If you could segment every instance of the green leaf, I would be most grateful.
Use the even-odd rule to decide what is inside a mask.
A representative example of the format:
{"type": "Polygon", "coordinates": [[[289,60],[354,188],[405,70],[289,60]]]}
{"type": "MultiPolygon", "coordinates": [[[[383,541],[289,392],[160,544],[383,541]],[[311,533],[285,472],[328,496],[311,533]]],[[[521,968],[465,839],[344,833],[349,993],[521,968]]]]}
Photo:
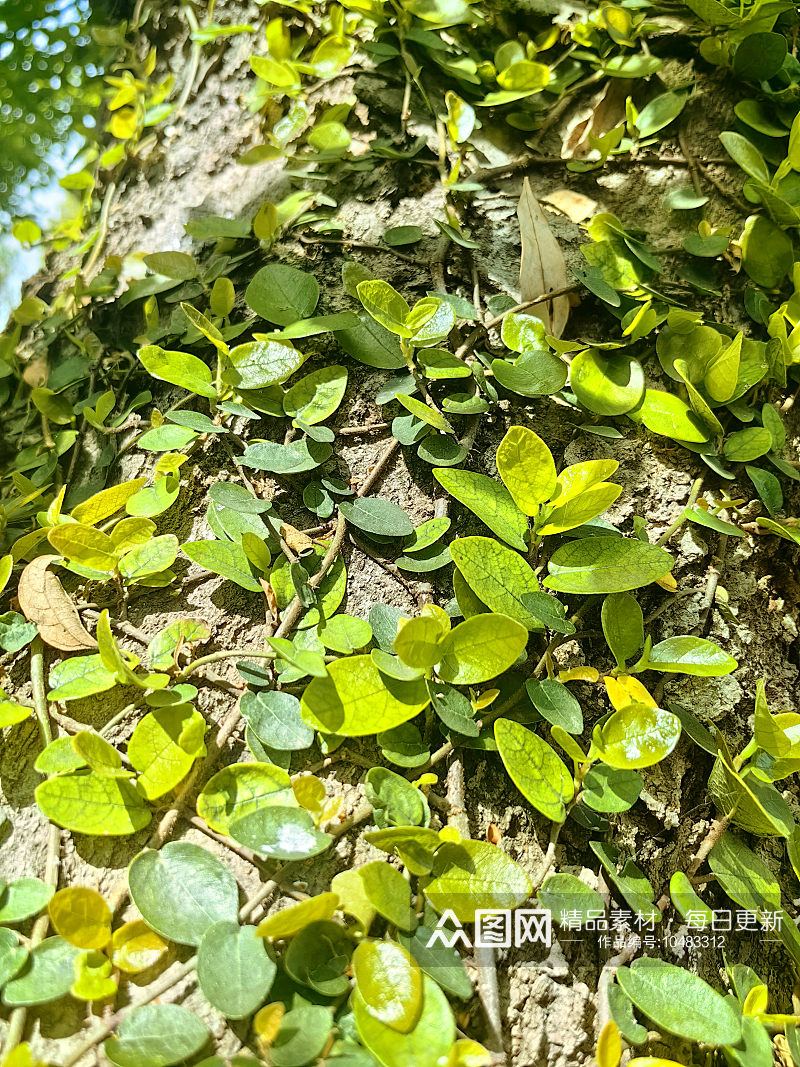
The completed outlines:
{"type": "Polygon", "coordinates": [[[404,537],[413,533],[413,523],[405,510],[391,501],[380,497],[362,497],[352,501],[342,501],[339,506],[342,513],[349,523],[369,534],[392,537],[404,537]]]}
{"type": "Polygon", "coordinates": [[[252,574],[249,562],[241,546],[232,542],[207,540],[184,543],[181,548],[185,555],[205,569],[233,581],[244,589],[255,592],[261,592],[261,586],[252,574]]]}
{"type": "Polygon", "coordinates": [[[302,378],[285,393],[283,401],[284,410],[288,416],[299,419],[310,426],[325,420],[337,410],[344,396],[348,377],[346,367],[332,365],[320,369],[302,378]]]}
{"type": "Polygon", "coordinates": [[[576,920],[581,926],[604,911],[605,905],[600,894],[574,875],[563,873],[556,873],[547,878],[538,894],[540,905],[550,910],[556,920],[564,923],[569,922],[570,928],[576,920]]]}
{"type": "Polygon", "coordinates": [[[8,884],[0,895],[0,925],[12,925],[38,914],[45,908],[52,897],[54,892],[53,888],[38,878],[32,877],[23,877],[8,884]]]}
{"type": "Polygon", "coordinates": [[[662,914],[653,902],[653,888],[643,873],[631,859],[625,859],[620,848],[610,842],[590,841],[590,847],[600,861],[610,881],[618,891],[617,899],[625,901],[633,911],[640,912],[645,919],[654,923],[661,922],[662,914]]]}
{"type": "MultiPolygon", "coordinates": [[[[352,958],[353,972],[358,992],[368,1013],[383,1024],[402,1034],[408,1034],[419,1021],[423,1003],[423,976],[419,967],[403,946],[389,942],[364,941],[357,946],[352,958]]],[[[394,870],[385,864],[381,864],[389,870],[394,870]]],[[[365,868],[360,872],[363,878],[365,868]]]]}
{"type": "Polygon", "coordinates": [[[82,697],[91,697],[112,688],[116,685],[116,675],[104,667],[98,654],[90,656],[72,656],[68,659],[63,659],[50,672],[50,690],[47,696],[47,700],[78,700],[82,697]]]}
{"type": "Polygon", "coordinates": [[[428,946],[434,931],[426,926],[418,926],[413,933],[398,931],[397,940],[408,951],[424,973],[438,984],[445,992],[465,1000],[469,999],[473,994],[472,984],[460,955],[454,947],[449,948],[437,940],[430,946],[428,946]]]}
{"type": "Polygon", "coordinates": [[[376,824],[381,828],[392,826],[426,826],[430,820],[430,811],[423,793],[406,779],[387,768],[373,767],[367,773],[365,781],[365,794],[367,799],[373,806],[376,824]]]}
{"type": "Polygon", "coordinates": [[[558,506],[546,509],[544,513],[545,522],[535,524],[535,530],[540,537],[563,533],[581,526],[605,512],[621,493],[621,487],[615,483],[601,482],[585,489],[578,495],[558,506]]]}
{"type": "MultiPolygon", "coordinates": [[[[338,608],[346,591],[347,579],[344,561],[340,556],[328,571],[316,589],[317,599],[317,606],[306,611],[299,626],[301,629],[318,625],[321,618],[330,618],[338,608]]],[[[281,613],[294,600],[295,590],[291,575],[291,567],[289,561],[282,554],[273,567],[270,577],[270,582],[274,590],[279,609],[281,613]]],[[[315,546],[314,554],[303,558],[303,568],[312,575],[318,571],[328,546],[326,542],[315,546]]],[[[322,652],[323,648],[319,642],[318,652],[322,652]]]]}
{"type": "Polygon", "coordinates": [[[228,1018],[241,1019],[252,1015],[267,997],[277,970],[275,962],[267,954],[265,943],[253,926],[239,926],[238,922],[224,920],[211,925],[202,936],[197,952],[197,974],[199,986],[209,1003],[228,1018]]]}
{"type": "Polygon", "coordinates": [[[312,314],[319,300],[319,286],[312,274],[284,264],[269,264],[261,269],[254,275],[245,292],[245,301],[257,315],[281,326],[287,326],[312,314]]]}
{"type": "Polygon", "coordinates": [[[148,345],[139,349],[137,355],[143,366],[153,378],[184,388],[198,395],[214,399],[217,394],[212,379],[212,373],[208,366],[199,358],[188,353],[165,350],[156,345],[148,345]]]}
{"type": "Polygon", "coordinates": [[[265,470],[275,474],[284,475],[300,473],[314,469],[326,461],[332,454],[332,447],[326,442],[321,443],[305,438],[285,445],[276,442],[264,441],[249,445],[237,460],[240,465],[258,470],[265,470]]]}
{"type": "Polygon", "coordinates": [[[137,442],[138,447],[147,451],[160,452],[174,451],[183,448],[197,438],[197,433],[189,428],[167,423],[159,427],[150,429],[139,438],[137,442]]]}
{"type": "Polygon", "coordinates": [[[73,746],[77,753],[92,771],[104,777],[118,777],[123,778],[132,776],[130,772],[122,768],[122,760],[118,751],[100,735],[90,730],[81,730],[73,736],[73,746]]]}
{"type": "Polygon", "coordinates": [[[546,721],[563,729],[572,734],[581,734],[584,727],[581,705],[564,684],[554,678],[547,678],[541,681],[530,679],[525,683],[526,692],[533,705],[546,721]]]}
{"type": "MultiPolygon", "coordinates": [[[[791,273],[794,256],[792,241],[786,232],[778,227],[765,215],[751,215],[746,221],[740,240],[742,255],[742,264],[747,274],[757,284],[770,289],[778,287],[786,275],[791,273]]],[[[765,177],[764,182],[768,183],[769,179],[765,177]]]]}
{"type": "Polygon", "coordinates": [[[423,235],[422,231],[419,226],[414,225],[393,226],[384,232],[383,239],[386,244],[393,247],[417,243],[422,239],[423,235]]]}
{"type": "Polygon", "coordinates": [[[163,571],[170,567],[176,558],[179,546],[177,537],[171,534],[167,534],[153,538],[146,543],[126,553],[119,561],[118,568],[121,575],[130,581],[138,581],[146,577],[163,571]]]}
{"type": "Polygon", "coordinates": [[[728,153],[746,174],[760,182],[768,185],[770,181],[770,174],[762,155],[753,143],[740,133],[725,131],[718,136],[728,153]]]}
{"type": "Polygon", "coordinates": [[[761,858],[750,849],[739,835],[726,831],[710,852],[708,862],[724,891],[740,906],[752,911],[781,911],[781,895],[779,886],[774,874],[761,858]]]}
{"type": "Polygon", "coordinates": [[[714,915],[713,910],[705,904],[695,891],[687,875],[682,872],[675,872],[670,879],[669,890],[672,901],[679,913],[685,920],[691,918],[691,927],[696,928],[710,928],[714,915]]]}
{"type": "Polygon", "coordinates": [[[723,447],[723,452],[726,458],[732,462],[749,462],[764,455],[772,449],[772,437],[769,430],[763,427],[750,427],[733,433],[726,437],[723,447]]]}
{"type": "Polygon", "coordinates": [[[219,833],[230,834],[234,822],[253,812],[272,805],[286,806],[295,803],[289,776],[282,768],[265,763],[239,763],[225,767],[214,775],[206,784],[197,799],[197,814],[219,833]]]}
{"type": "Polygon", "coordinates": [[[410,338],[415,330],[406,325],[412,310],[403,297],[387,282],[380,280],[361,281],[357,286],[358,297],[368,314],[380,325],[391,333],[403,338],[410,338]]]}
{"type": "Polygon", "coordinates": [[[638,799],[643,783],[641,776],[633,770],[616,768],[606,764],[596,764],[588,772],[583,780],[582,802],[594,811],[605,814],[616,813],[628,810],[638,799]]]}
{"type": "Polygon", "coordinates": [[[422,680],[404,682],[381,675],[368,654],[343,658],[329,665],[327,678],[313,678],[305,690],[301,702],[301,712],[304,720],[311,726],[326,733],[352,737],[382,732],[409,720],[425,708],[429,702],[427,691],[422,680]]]}
{"type": "Polygon", "coordinates": [[[229,827],[231,837],[267,858],[289,861],[308,858],[326,850],[333,842],[333,838],[317,830],[311,817],[304,809],[293,806],[282,806],[277,802],[272,806],[252,809],[246,814],[232,820],[229,827]]]}
{"type": "Polygon", "coordinates": [[[158,851],[145,850],[135,857],[128,870],[128,881],[131,898],[147,924],[164,937],[180,944],[197,946],[208,928],[220,921],[238,922],[238,887],[227,866],[205,849],[195,844],[181,841],[167,843],[158,851]]]}
{"type": "Polygon", "coordinates": [[[601,622],[605,638],[618,666],[623,667],[626,660],[630,659],[644,643],[644,627],[642,610],[635,598],[628,593],[622,592],[609,595],[604,600],[601,611],[601,622]]]}
{"type": "Polygon", "coordinates": [[[563,822],[566,816],[566,804],[573,799],[574,791],[573,779],[566,767],[552,748],[533,731],[512,720],[501,718],[495,722],[494,730],[499,752],[507,771],[519,790],[536,809],[554,822],[563,822]]]}
{"type": "Polygon", "coordinates": [[[363,311],[359,313],[359,326],[336,332],[336,339],[347,354],[365,365],[382,369],[398,369],[407,366],[396,337],[363,311]]]}
{"type": "Polygon", "coordinates": [[[525,902],[532,890],[531,881],[526,871],[498,847],[487,842],[466,840],[456,843],[447,842],[439,847],[434,857],[433,877],[424,890],[425,896],[439,914],[451,909],[461,922],[473,922],[476,910],[514,908],[525,902]]]}
{"type": "Polygon", "coordinates": [[[139,721],[128,742],[127,754],[132,766],[139,772],[138,786],[150,801],[162,796],[179,784],[190,770],[196,758],[205,754],[205,746],[202,739],[206,729],[205,720],[190,704],[182,703],[152,710],[139,721]]]}
{"type": "Polygon", "coordinates": [[[170,670],[174,664],[175,653],[179,646],[183,648],[207,641],[211,635],[211,631],[207,623],[201,619],[184,618],[179,619],[165,627],[148,645],[148,653],[151,666],[154,670],[170,670]]]}
{"type": "Polygon", "coordinates": [[[269,336],[275,340],[288,340],[309,337],[355,327],[359,324],[358,316],[350,312],[343,312],[337,314],[319,315],[296,322],[269,336]]]}
{"type": "Polygon", "coordinates": [[[434,682],[430,680],[426,682],[434,711],[446,728],[466,736],[478,737],[480,730],[475,718],[476,712],[471,702],[465,695],[438,679],[434,682]]]}
{"type": "Polygon", "coordinates": [[[30,643],[37,634],[36,624],[27,622],[23,616],[16,612],[10,611],[0,615],[0,648],[11,653],[18,651],[30,643]]]}
{"type": "Polygon", "coordinates": [[[411,891],[409,883],[399,871],[384,861],[378,860],[359,868],[358,872],[362,880],[366,897],[378,913],[394,926],[404,930],[412,930],[416,925],[416,916],[411,904],[411,891]]]}
{"type": "Polygon", "coordinates": [[[642,658],[636,666],[636,670],[652,669],[667,673],[679,673],[700,677],[716,677],[729,674],[738,667],[737,661],[713,643],[707,640],[687,635],[670,638],[659,643],[645,651],[642,658]]]}
{"type": "Polygon", "coordinates": [[[317,1005],[304,1005],[288,1012],[284,1015],[280,1025],[280,1029],[269,1051],[270,1059],[274,1067],[299,1067],[316,1062],[327,1045],[332,1025],[332,1017],[329,1008],[317,1005]]]}
{"type": "Polygon", "coordinates": [[[80,523],[68,523],[49,530],[48,539],[55,550],[69,560],[97,571],[110,572],[116,568],[117,555],[114,543],[108,535],[88,525],[80,523]]]}
{"type": "Polygon", "coordinates": [[[754,835],[788,837],[794,832],[795,824],[791,809],[774,786],[757,778],[746,768],[740,774],[733,770],[721,752],[715,762],[708,783],[708,792],[717,807],[730,817],[731,821],[754,835]]]}
{"type": "Polygon", "coordinates": [[[531,430],[524,427],[515,426],[508,430],[497,449],[496,458],[498,473],[519,509],[528,516],[538,515],[540,505],[552,497],[556,484],[556,468],[551,452],[543,440],[531,430]]]}
{"type": "Polygon", "coordinates": [[[447,516],[430,519],[417,526],[412,534],[407,536],[403,546],[404,553],[413,553],[421,551],[437,542],[449,529],[451,525],[451,521],[447,516]]]}
{"type": "Polygon", "coordinates": [[[565,362],[546,349],[525,349],[521,355],[513,362],[503,359],[493,359],[491,366],[496,381],[504,388],[516,394],[528,397],[535,397],[554,394],[563,388],[568,376],[568,368],[565,362]]]}
{"type": "Polygon", "coordinates": [[[29,956],[29,952],[27,948],[20,944],[17,936],[12,930],[0,929],[0,990],[11,979],[15,977],[25,964],[29,956]]]}
{"type": "Polygon", "coordinates": [[[408,1032],[401,1032],[372,1014],[358,989],[353,995],[352,1005],[357,1032],[362,1043],[384,1067],[404,1067],[412,1063],[420,1067],[433,1067],[440,1062],[445,1062],[455,1041],[455,1022],[451,1008],[444,994],[430,977],[422,976],[421,1009],[414,1025],[408,1032]]]}
{"type": "Polygon", "coordinates": [[[670,572],[675,561],[665,549],[635,539],[606,536],[600,536],[573,541],[559,548],[548,562],[549,577],[544,582],[545,586],[558,591],[572,593],[614,593],[642,587],[660,579],[670,572]]]}
{"type": "Polygon", "coordinates": [[[570,365],[570,385],[580,404],[593,413],[608,416],[618,415],[633,410],[642,400],[645,389],[645,379],[641,364],[634,357],[615,353],[607,355],[596,349],[587,349],[575,354],[570,365]]]}
{"type": "Polygon", "coordinates": [[[540,592],[538,579],[529,564],[522,556],[491,538],[474,536],[455,539],[450,545],[450,551],[459,573],[480,602],[491,610],[509,616],[531,631],[542,630],[542,622],[527,597],[540,592]]]}
{"type": "Polygon", "coordinates": [[[455,684],[475,684],[494,678],[512,666],[524,651],[528,641],[528,630],[517,621],[503,614],[480,614],[467,619],[452,630],[441,642],[441,659],[437,667],[438,676],[445,681],[455,684]]]}
{"type": "Polygon", "coordinates": [[[632,421],[643,424],[654,433],[690,443],[703,443],[709,440],[710,434],[700,419],[682,399],[674,394],[648,388],[640,405],[627,413],[632,421]]]}
{"type": "Polygon", "coordinates": [[[750,34],[739,43],[734,54],[733,69],[736,75],[743,80],[757,83],[769,80],[781,69],[787,54],[787,40],[781,33],[767,32],[757,32],[750,34]]]}
{"type": "Polygon", "coordinates": [[[739,375],[743,335],[740,331],[729,345],[724,345],[717,354],[710,359],[706,366],[703,378],[703,385],[712,399],[718,402],[725,402],[731,399],[736,391],[739,375]]]}
{"type": "Polygon", "coordinates": [[[300,702],[292,694],[271,690],[254,693],[249,691],[243,694],[240,704],[240,709],[249,726],[263,743],[271,748],[281,751],[293,751],[307,749],[314,741],[314,731],[302,721],[300,713],[300,702]]]}
{"type": "MultiPolygon", "coordinates": [[[[325,996],[340,996],[349,990],[350,982],[346,973],[354,945],[349,933],[339,923],[328,921],[317,921],[304,927],[290,943],[284,957],[284,966],[289,977],[325,996]]],[[[346,872],[358,881],[360,890],[362,883],[357,871],[346,872]]],[[[333,891],[338,891],[336,884],[333,891]]]]}
{"type": "Polygon", "coordinates": [[[442,432],[450,434],[454,433],[453,427],[437,410],[417,399],[404,393],[397,393],[395,399],[413,415],[423,422],[442,432]]]}
{"type": "Polygon", "coordinates": [[[188,254],[177,251],[166,251],[149,254],[143,257],[144,264],[153,272],[169,278],[180,280],[190,280],[197,276],[197,267],[192,257],[188,254]]]}
{"type": "Polygon", "coordinates": [[[644,704],[632,703],[613,713],[605,720],[594,727],[593,742],[601,759],[612,766],[623,769],[647,767],[659,762],[672,752],[680,736],[681,724],[677,716],[666,710],[644,704]]]}
{"type": "Polygon", "coordinates": [[[337,892],[324,892],[295,904],[290,905],[270,915],[261,922],[257,928],[257,937],[275,940],[288,939],[313,922],[329,920],[333,915],[339,903],[339,898],[337,892]]]}
{"type": "Polygon", "coordinates": [[[727,536],[743,537],[745,533],[736,526],[722,519],[717,515],[708,512],[697,506],[690,508],[686,508],[684,512],[684,517],[688,520],[727,536]]]}
{"type": "Polygon", "coordinates": [[[70,991],[74,978],[74,962],[81,952],[59,936],[48,937],[32,950],[23,969],[4,986],[2,1000],[7,1007],[19,1007],[49,1003],[63,997],[70,991]]]}
{"type": "MultiPolygon", "coordinates": [[[[768,471],[746,464],[745,469],[748,476],[753,483],[760,498],[772,516],[783,507],[783,494],[778,478],[768,471]]],[[[741,535],[741,531],[737,530],[737,534],[741,535]]]]}
{"type": "Polygon", "coordinates": [[[248,342],[234,348],[223,359],[223,380],[237,390],[260,390],[281,384],[300,368],[307,357],[289,343],[266,339],[248,342]]]}
{"type": "Polygon", "coordinates": [[[408,666],[417,669],[426,670],[438,663],[442,656],[441,645],[451,628],[450,619],[443,610],[434,605],[424,605],[418,617],[411,619],[400,618],[398,632],[393,644],[394,649],[401,661],[408,666]]]}
{"type": "Polygon", "coordinates": [[[93,772],[80,772],[50,778],[40,784],[35,791],[36,800],[44,815],[58,825],[77,833],[108,836],[122,836],[135,833],[151,823],[152,814],[141,793],[126,779],[105,777],[93,772]]]}
{"type": "Polygon", "coordinates": [[[434,468],[433,475],[447,492],[470,510],[499,537],[515,548],[526,551],[528,527],[526,516],[522,513],[505,487],[493,479],[477,473],[449,468],[434,468]]]}
{"type": "Polygon", "coordinates": [[[698,976],[687,970],[656,959],[643,957],[634,961],[629,968],[623,967],[617,970],[617,980],[625,992],[639,1009],[655,1022],[657,1027],[679,1036],[713,1046],[737,1044],[741,1038],[741,1025],[735,1011],[725,999],[698,976]]]}
{"type": "Polygon", "coordinates": [[[640,138],[648,137],[669,125],[683,111],[687,98],[687,93],[667,92],[659,95],[650,100],[641,111],[638,116],[635,124],[640,138]]]}
{"type": "Polygon", "coordinates": [[[430,873],[433,867],[434,854],[441,844],[441,839],[436,831],[426,827],[414,827],[402,826],[365,833],[365,840],[379,849],[391,854],[396,852],[411,874],[421,875],[430,873]]]}
{"type": "Polygon", "coordinates": [[[171,1067],[194,1056],[209,1041],[209,1033],[204,1023],[190,1011],[178,1005],[170,1004],[151,1004],[131,1009],[121,1021],[115,1037],[110,1038],[104,1043],[103,1050],[108,1059],[119,1067],[171,1067]]]}

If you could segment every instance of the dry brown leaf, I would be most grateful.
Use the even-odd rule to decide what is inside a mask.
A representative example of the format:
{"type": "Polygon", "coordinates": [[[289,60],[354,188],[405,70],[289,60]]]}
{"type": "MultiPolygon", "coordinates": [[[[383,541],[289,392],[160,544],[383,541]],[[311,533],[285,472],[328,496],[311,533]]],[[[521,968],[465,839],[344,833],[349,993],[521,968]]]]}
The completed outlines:
{"type": "Polygon", "coordinates": [[[20,577],[17,595],[22,612],[29,621],[35,623],[44,642],[50,646],[61,651],[76,651],[97,648],[97,643],[85,629],[74,605],[58,579],[49,569],[51,563],[61,557],[55,555],[39,556],[26,566],[20,577]]]}
{"type": "Polygon", "coordinates": [[[314,545],[312,539],[291,525],[285,522],[281,524],[280,531],[281,536],[290,549],[299,556],[304,556],[314,551],[314,545]]]}
{"type": "MultiPolygon", "coordinates": [[[[517,210],[520,226],[522,253],[520,271],[520,286],[521,302],[535,299],[545,293],[564,288],[570,284],[563,253],[526,177],[517,210]]],[[[536,306],[531,312],[542,319],[548,333],[556,337],[561,337],[567,323],[570,306],[568,297],[564,295],[536,306]]]]}
{"type": "Polygon", "coordinates": [[[629,94],[633,83],[627,79],[615,79],[611,78],[602,93],[597,96],[590,107],[579,112],[568,125],[562,140],[562,158],[585,158],[592,150],[588,135],[598,138],[620,124],[626,117],[625,101],[629,94]]]}
{"type": "Polygon", "coordinates": [[[543,198],[543,202],[553,206],[575,223],[583,222],[594,214],[597,208],[597,202],[589,197],[570,189],[564,188],[555,191],[543,198]]]}

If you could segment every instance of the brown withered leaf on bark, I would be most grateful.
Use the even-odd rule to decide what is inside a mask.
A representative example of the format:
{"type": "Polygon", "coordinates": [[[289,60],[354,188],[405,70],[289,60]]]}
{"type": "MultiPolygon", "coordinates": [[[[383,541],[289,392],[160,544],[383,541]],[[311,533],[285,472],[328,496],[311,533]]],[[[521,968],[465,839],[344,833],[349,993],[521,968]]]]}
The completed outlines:
{"type": "Polygon", "coordinates": [[[542,202],[552,206],[576,223],[580,223],[591,217],[597,209],[597,202],[589,197],[570,189],[565,188],[554,191],[547,196],[542,198],[542,202]]]}
{"type": "Polygon", "coordinates": [[[49,570],[50,564],[61,557],[54,555],[39,556],[26,566],[20,577],[17,595],[22,612],[29,621],[35,623],[44,642],[50,646],[61,651],[77,651],[97,648],[97,644],[93,637],[85,630],[77,610],[55,574],[49,570]]]}
{"type": "Polygon", "coordinates": [[[285,522],[280,525],[280,532],[281,536],[291,550],[301,557],[309,554],[314,551],[314,545],[312,539],[293,526],[285,522]]]}
{"type": "MultiPolygon", "coordinates": [[[[520,271],[520,286],[521,302],[535,299],[545,293],[561,289],[569,285],[569,279],[563,254],[527,178],[524,182],[517,211],[520,227],[522,251],[520,271]]],[[[563,295],[531,308],[530,313],[542,319],[548,333],[556,337],[561,337],[567,323],[570,305],[568,295],[563,295]]]]}
{"type": "Polygon", "coordinates": [[[586,158],[592,151],[589,136],[600,137],[617,126],[626,118],[626,99],[630,94],[633,82],[627,79],[616,79],[612,78],[601,93],[596,96],[589,106],[576,114],[568,124],[563,134],[561,155],[563,159],[586,158]]]}

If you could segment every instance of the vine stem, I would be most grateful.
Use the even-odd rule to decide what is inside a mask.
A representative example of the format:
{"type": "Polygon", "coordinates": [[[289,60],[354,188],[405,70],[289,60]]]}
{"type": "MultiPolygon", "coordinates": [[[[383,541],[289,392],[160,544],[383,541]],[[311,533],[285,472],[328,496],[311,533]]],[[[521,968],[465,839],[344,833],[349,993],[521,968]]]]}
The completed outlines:
{"type": "MultiPolygon", "coordinates": [[[[41,637],[37,635],[31,645],[30,669],[35,712],[43,747],[52,741],[52,730],[49,713],[44,676],[44,649],[41,637]]],[[[55,824],[48,824],[48,830],[44,880],[53,890],[57,889],[59,872],[61,831],[55,824]]],[[[24,1033],[27,1016],[27,1007],[19,1007],[12,1010],[3,1050],[4,1060],[20,1043],[24,1033]]],[[[45,939],[50,923],[49,914],[45,911],[34,923],[28,944],[31,951],[45,939]]]]}
{"type": "Polygon", "coordinates": [[[686,522],[685,511],[696,503],[703,485],[703,477],[701,476],[694,481],[692,485],[687,503],[677,518],[657,540],[656,545],[660,547],[664,547],[668,543],[675,533],[679,531],[686,522]]]}
{"type": "MultiPolygon", "coordinates": [[[[475,945],[474,956],[477,972],[477,993],[485,1014],[489,1034],[487,1045],[493,1056],[493,1063],[500,1065],[506,1062],[495,954],[493,947],[475,945]]],[[[463,762],[459,756],[455,756],[450,763],[447,776],[447,800],[449,804],[448,825],[456,829],[462,838],[470,838],[469,820],[465,805],[465,790],[463,762]]]]}
{"type": "Polygon", "coordinates": [[[105,192],[100,214],[97,238],[88,260],[81,273],[87,277],[96,265],[103,250],[108,232],[108,226],[111,207],[117,188],[116,182],[111,181],[105,192]]]}

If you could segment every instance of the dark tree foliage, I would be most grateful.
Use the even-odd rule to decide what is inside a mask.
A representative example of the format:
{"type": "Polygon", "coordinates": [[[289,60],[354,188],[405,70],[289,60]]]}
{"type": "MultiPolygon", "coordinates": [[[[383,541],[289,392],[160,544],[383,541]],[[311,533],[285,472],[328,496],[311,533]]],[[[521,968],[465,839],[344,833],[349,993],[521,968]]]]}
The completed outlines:
{"type": "Polygon", "coordinates": [[[102,71],[115,31],[105,31],[102,25],[109,16],[107,3],[90,4],[90,0],[0,0],[0,207],[0,219],[18,213],[31,190],[52,181],[54,163],[67,150],[80,148],[87,136],[91,138],[101,97],[102,71]]]}

